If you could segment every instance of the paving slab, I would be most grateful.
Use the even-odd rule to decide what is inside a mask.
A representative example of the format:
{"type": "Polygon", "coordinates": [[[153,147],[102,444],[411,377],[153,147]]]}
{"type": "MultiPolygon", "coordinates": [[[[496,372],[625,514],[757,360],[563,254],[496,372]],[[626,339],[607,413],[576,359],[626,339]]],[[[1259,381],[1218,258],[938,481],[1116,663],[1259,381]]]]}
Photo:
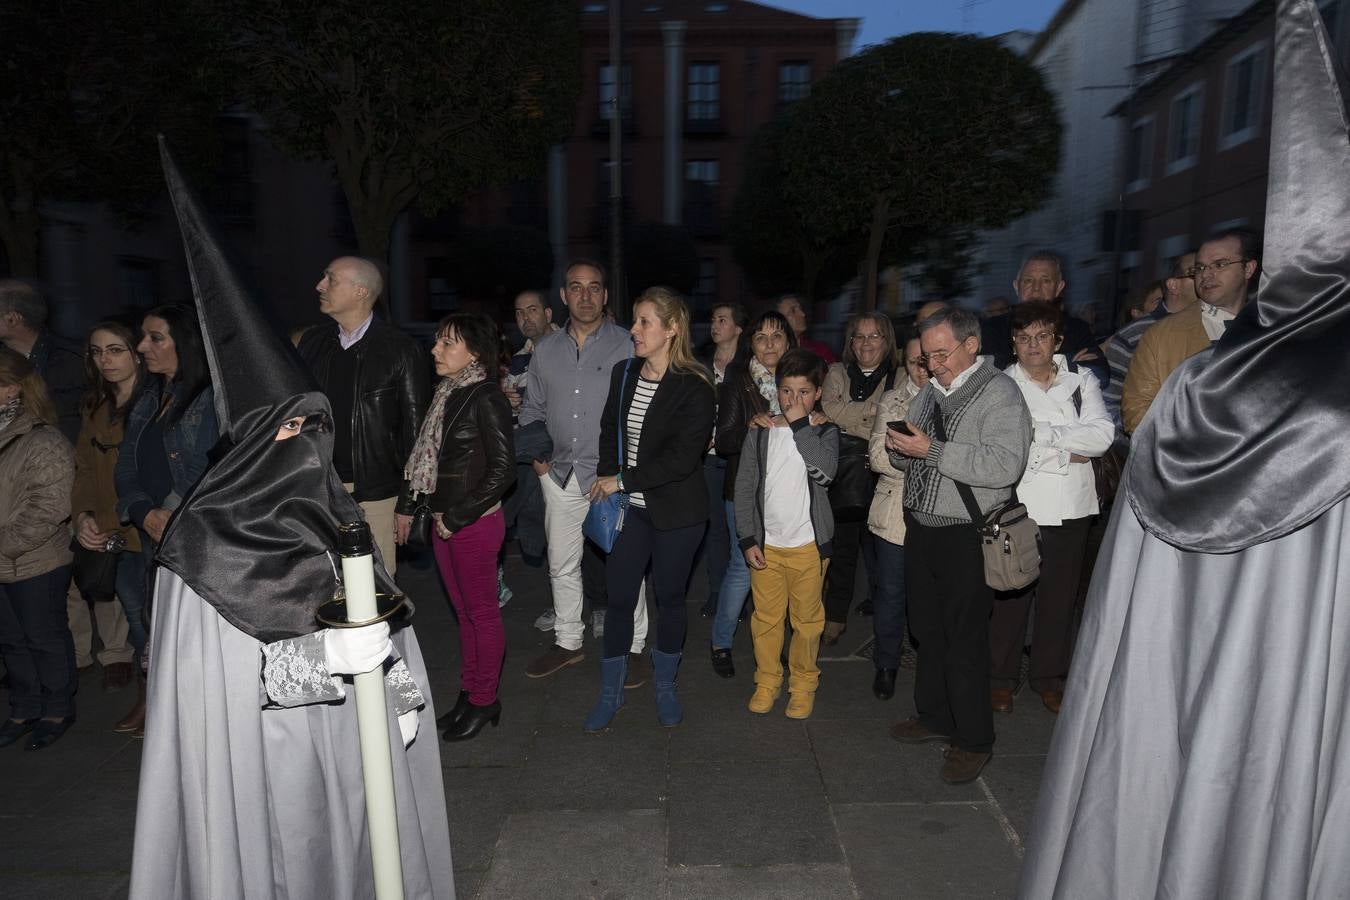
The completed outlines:
{"type": "Polygon", "coordinates": [[[813,720],[807,726],[829,799],[832,804],[870,802],[980,801],[986,798],[978,784],[948,785],[938,777],[943,760],[941,744],[904,745],[889,737],[888,724],[867,720],[813,720]]]}
{"type": "Polygon", "coordinates": [[[842,855],[823,787],[813,760],[780,760],[701,762],[671,761],[669,801],[670,861],[673,866],[734,865],[751,866],[842,862],[842,855]]]}
{"type": "Polygon", "coordinates": [[[665,821],[659,811],[586,810],[519,813],[508,816],[494,854],[494,862],[477,892],[479,900],[565,900],[569,898],[648,898],[663,895],[666,878],[665,821]]]}
{"type": "Polygon", "coordinates": [[[724,866],[672,867],[669,872],[666,897],[672,900],[721,900],[732,897],[742,900],[854,900],[858,897],[847,866],[835,865],[724,866]]]}
{"type": "Polygon", "coordinates": [[[836,806],[833,813],[859,894],[865,900],[944,900],[948,898],[1013,898],[1019,864],[1016,852],[987,803],[953,803],[949,804],[879,804],[836,806]]]}
{"type": "Polygon", "coordinates": [[[1002,756],[996,753],[983,772],[981,778],[1023,843],[1029,834],[1046,756],[1002,756]]]}
{"type": "Polygon", "coordinates": [[[118,900],[127,896],[129,888],[129,875],[124,873],[98,873],[80,876],[53,874],[8,874],[0,869],[0,885],[6,900],[81,900],[118,900]]]}

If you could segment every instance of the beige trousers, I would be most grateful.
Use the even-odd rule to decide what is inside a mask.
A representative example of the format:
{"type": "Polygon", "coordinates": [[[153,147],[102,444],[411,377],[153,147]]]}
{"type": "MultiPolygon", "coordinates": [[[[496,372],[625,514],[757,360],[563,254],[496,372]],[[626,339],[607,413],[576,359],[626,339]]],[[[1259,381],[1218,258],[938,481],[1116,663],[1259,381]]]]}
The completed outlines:
{"type": "MultiPolygon", "coordinates": [[[[397,496],[384,499],[371,501],[359,501],[359,505],[371,529],[374,540],[378,547],[386,568],[391,578],[397,573],[396,550],[395,511],[397,496]]],[[[343,487],[350,493],[354,491],[354,483],[344,483],[343,487]]]]}
{"type": "Polygon", "coordinates": [[[93,630],[96,625],[103,648],[97,655],[98,662],[105,666],[117,663],[127,663],[132,661],[135,652],[128,639],[129,627],[121,602],[117,600],[94,602],[92,620],[90,612],[90,603],[84,599],[72,580],[68,588],[67,599],[68,622],[74,643],[77,668],[93,664],[92,649],[93,630]]]}

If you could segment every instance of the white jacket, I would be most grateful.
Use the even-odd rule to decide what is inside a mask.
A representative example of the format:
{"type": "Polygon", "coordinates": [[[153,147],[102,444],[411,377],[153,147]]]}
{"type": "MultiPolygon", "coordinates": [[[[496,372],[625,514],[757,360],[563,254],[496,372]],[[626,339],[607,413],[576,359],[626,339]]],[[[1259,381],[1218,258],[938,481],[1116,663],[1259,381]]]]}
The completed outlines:
{"type": "Polygon", "coordinates": [[[1064,520],[1094,516],[1099,510],[1091,463],[1071,463],[1071,454],[1098,458],[1109,448],[1114,436],[1114,425],[1105,408],[1097,378],[1089,372],[1070,372],[1066,357],[1057,353],[1053,359],[1059,370],[1048,391],[1028,376],[1016,361],[1004,371],[1018,384],[1034,423],[1034,435],[1025,472],[1017,487],[1017,498],[1027,506],[1032,519],[1041,525],[1060,525],[1064,520]],[[1076,410],[1073,398],[1080,391],[1081,411],[1076,410]]]}

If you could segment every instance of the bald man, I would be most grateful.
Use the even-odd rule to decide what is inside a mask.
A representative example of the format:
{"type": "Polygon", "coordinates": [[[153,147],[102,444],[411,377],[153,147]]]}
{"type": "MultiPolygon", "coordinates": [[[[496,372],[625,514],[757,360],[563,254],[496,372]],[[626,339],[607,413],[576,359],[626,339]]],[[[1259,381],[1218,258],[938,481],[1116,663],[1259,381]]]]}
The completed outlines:
{"type": "Polygon", "coordinates": [[[372,313],[384,287],[379,269],[371,260],[358,257],[341,257],[330,262],[316,286],[320,310],[334,322],[308,329],[297,348],[332,405],[334,420],[334,465],[345,486],[361,506],[391,577],[396,572],[394,507],[403,481],[403,471],[429,400],[430,378],[426,355],[413,339],[376,317],[372,313]]]}

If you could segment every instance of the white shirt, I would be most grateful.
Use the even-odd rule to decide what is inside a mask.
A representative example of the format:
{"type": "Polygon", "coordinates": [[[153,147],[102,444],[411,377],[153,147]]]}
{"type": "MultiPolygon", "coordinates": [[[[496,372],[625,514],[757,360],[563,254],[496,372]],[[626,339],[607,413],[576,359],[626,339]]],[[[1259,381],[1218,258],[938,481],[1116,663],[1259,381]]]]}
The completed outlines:
{"type": "Polygon", "coordinates": [[[1219,340],[1225,332],[1227,323],[1235,318],[1236,314],[1204,302],[1200,300],[1201,314],[1201,322],[1210,340],[1215,341],[1219,340]]]}
{"type": "Polygon", "coordinates": [[[1017,362],[1005,370],[1020,388],[1034,424],[1034,431],[1026,468],[1016,490],[1018,499],[1027,506],[1032,519],[1040,525],[1060,525],[1065,520],[1095,515],[1099,510],[1091,463],[1071,463],[1071,454],[1095,458],[1106,452],[1114,438],[1114,425],[1105,408],[1097,378],[1088,371],[1069,372],[1067,360],[1061,353],[1052,358],[1058,369],[1054,381],[1048,389],[1031,379],[1017,362]],[[1075,410],[1074,392],[1080,392],[1081,412],[1075,410]]]}
{"type": "Polygon", "coordinates": [[[990,357],[978,356],[973,364],[954,378],[949,387],[943,387],[935,377],[930,380],[935,390],[945,397],[949,396],[960,388],[990,357]]]}
{"type": "Polygon", "coordinates": [[[796,446],[792,428],[784,426],[776,426],[768,430],[767,453],[765,473],[764,509],[765,545],[783,549],[797,548],[816,541],[811,519],[809,481],[804,462],[796,446]]]}
{"type": "Polygon", "coordinates": [[[340,324],[338,327],[340,345],[343,350],[348,349],[360,340],[368,330],[373,321],[373,311],[355,330],[350,333],[344,330],[340,324]]]}

